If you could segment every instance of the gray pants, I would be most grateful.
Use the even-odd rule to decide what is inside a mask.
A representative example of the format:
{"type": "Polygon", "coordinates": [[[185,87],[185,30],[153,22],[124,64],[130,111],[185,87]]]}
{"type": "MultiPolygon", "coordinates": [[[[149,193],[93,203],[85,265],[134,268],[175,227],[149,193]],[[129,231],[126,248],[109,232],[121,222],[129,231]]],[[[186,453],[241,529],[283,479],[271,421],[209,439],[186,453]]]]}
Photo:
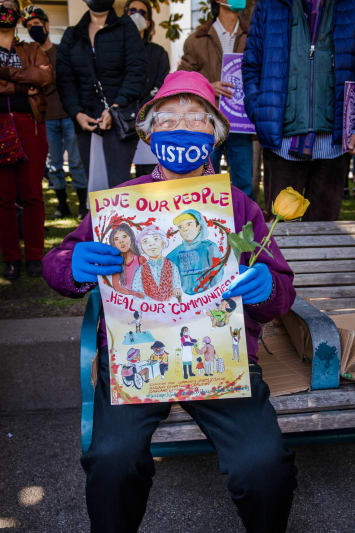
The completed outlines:
{"type": "MultiPolygon", "coordinates": [[[[138,137],[136,136],[128,140],[122,141],[118,138],[114,128],[105,132],[103,139],[103,143],[109,183],[110,188],[114,187],[130,179],[130,169],[133,159],[138,141],[138,137]]],[[[79,131],[77,135],[80,154],[87,176],[89,176],[90,154],[91,136],[91,132],[83,131],[79,131]]]]}

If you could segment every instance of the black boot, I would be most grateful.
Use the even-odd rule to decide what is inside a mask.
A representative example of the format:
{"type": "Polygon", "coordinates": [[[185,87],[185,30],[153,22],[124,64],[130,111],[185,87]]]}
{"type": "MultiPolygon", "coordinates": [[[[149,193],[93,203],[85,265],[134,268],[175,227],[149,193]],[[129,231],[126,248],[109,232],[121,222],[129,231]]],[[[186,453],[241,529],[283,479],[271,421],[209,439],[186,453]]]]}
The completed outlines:
{"type": "Polygon", "coordinates": [[[187,369],[187,365],[183,365],[184,377],[184,379],[188,379],[187,369]]]}
{"type": "Polygon", "coordinates": [[[55,192],[58,199],[59,204],[57,209],[54,214],[53,218],[55,219],[59,219],[67,217],[71,215],[70,209],[67,203],[67,194],[65,189],[56,189],[55,192]]]}
{"type": "Polygon", "coordinates": [[[79,202],[79,209],[78,218],[79,220],[83,220],[88,212],[87,205],[87,188],[83,189],[81,188],[76,190],[79,202]]]}
{"type": "Polygon", "coordinates": [[[21,273],[21,261],[17,260],[19,261],[5,262],[5,268],[3,272],[3,277],[9,281],[13,282],[17,280],[19,277],[21,273]]]}

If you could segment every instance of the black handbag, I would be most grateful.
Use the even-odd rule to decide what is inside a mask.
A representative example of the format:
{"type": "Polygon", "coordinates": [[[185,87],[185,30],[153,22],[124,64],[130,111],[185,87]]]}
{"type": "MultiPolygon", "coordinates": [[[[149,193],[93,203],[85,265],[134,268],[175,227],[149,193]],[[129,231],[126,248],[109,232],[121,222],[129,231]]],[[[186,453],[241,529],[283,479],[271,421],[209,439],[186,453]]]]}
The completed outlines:
{"type": "MultiPolygon", "coordinates": [[[[126,140],[134,137],[137,135],[135,126],[137,113],[139,109],[137,100],[124,107],[116,106],[109,106],[103,90],[102,84],[97,78],[95,66],[95,57],[91,54],[88,64],[93,80],[94,87],[96,92],[104,106],[110,113],[112,117],[112,122],[115,129],[120,140],[126,140]]],[[[103,135],[105,131],[98,128],[97,133],[103,135]]]]}

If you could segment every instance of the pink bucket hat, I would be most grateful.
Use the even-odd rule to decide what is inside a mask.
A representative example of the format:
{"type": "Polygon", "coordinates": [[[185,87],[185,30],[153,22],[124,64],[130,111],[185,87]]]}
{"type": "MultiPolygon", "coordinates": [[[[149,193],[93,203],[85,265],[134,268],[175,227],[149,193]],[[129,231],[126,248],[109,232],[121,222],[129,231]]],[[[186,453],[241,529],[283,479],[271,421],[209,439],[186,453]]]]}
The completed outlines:
{"type": "Polygon", "coordinates": [[[143,122],[152,106],[160,102],[166,98],[184,93],[188,93],[199,97],[212,106],[216,114],[227,127],[227,131],[229,131],[230,125],[228,121],[221,111],[216,106],[215,96],[213,88],[209,81],[201,73],[180,70],[167,75],[162,86],[156,94],[153,99],[144,104],[138,113],[136,123],[138,135],[143,141],[147,142],[144,132],[140,131],[138,126],[139,122],[143,122]]]}

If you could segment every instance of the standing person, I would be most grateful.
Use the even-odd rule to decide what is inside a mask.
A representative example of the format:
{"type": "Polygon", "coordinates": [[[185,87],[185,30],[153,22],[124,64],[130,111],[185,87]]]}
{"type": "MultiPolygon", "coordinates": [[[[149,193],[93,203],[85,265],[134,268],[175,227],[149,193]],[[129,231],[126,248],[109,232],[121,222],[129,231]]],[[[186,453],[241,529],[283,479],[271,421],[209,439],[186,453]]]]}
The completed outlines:
{"type": "Polygon", "coordinates": [[[207,336],[202,339],[204,345],[201,350],[197,351],[202,355],[204,355],[204,362],[205,376],[209,375],[213,376],[214,372],[214,363],[216,356],[216,352],[214,347],[211,343],[211,338],[207,336]]]}
{"type": "Polygon", "coordinates": [[[89,174],[91,137],[92,132],[100,132],[103,136],[103,147],[110,188],[129,179],[131,166],[137,143],[135,136],[126,140],[120,140],[113,124],[110,110],[105,108],[100,96],[95,90],[91,64],[96,72],[97,79],[101,84],[108,106],[125,108],[139,99],[144,85],[146,66],[144,46],[135,25],[129,16],[118,17],[113,8],[114,0],[84,0],[89,9],[76,26],[68,28],[64,34],[57,53],[57,84],[64,108],[74,121],[76,128],[80,154],[88,177],[89,174]]]}
{"type": "Polygon", "coordinates": [[[189,376],[194,377],[195,375],[192,371],[192,364],[194,355],[193,352],[194,345],[197,343],[197,339],[193,339],[189,334],[189,330],[186,326],[181,328],[180,336],[181,340],[182,352],[182,361],[183,365],[184,379],[188,379],[188,373],[189,371],[189,376]]]}
{"type": "MultiPolygon", "coordinates": [[[[226,53],[243,53],[248,30],[248,21],[240,16],[231,6],[222,0],[210,0],[213,19],[204,24],[188,37],[184,44],[184,53],[178,70],[197,71],[205,76],[212,84],[216,97],[225,96],[229,98],[233,97],[232,84],[221,81],[222,56],[226,53]]],[[[211,162],[215,172],[219,174],[221,156],[225,151],[230,171],[232,184],[240,189],[250,197],[253,197],[252,179],[253,169],[253,155],[252,136],[248,134],[230,133],[225,141],[211,153],[211,162]]]]}
{"type": "MultiPolygon", "coordinates": [[[[267,220],[272,218],[272,202],[284,187],[291,186],[299,192],[305,191],[305,196],[310,202],[310,206],[302,220],[334,220],[338,218],[350,154],[342,154],[342,125],[345,81],[355,81],[355,10],[353,0],[266,0],[257,4],[251,24],[242,66],[246,113],[255,125],[259,140],[264,149],[264,193],[267,220]]],[[[354,134],[350,144],[355,144],[354,134]]]]}
{"type": "Polygon", "coordinates": [[[47,57],[38,44],[21,42],[15,38],[15,29],[20,16],[20,8],[17,0],[0,0],[0,142],[1,146],[0,159],[0,247],[5,267],[3,274],[6,280],[15,281],[21,274],[21,251],[15,203],[18,197],[23,208],[23,234],[26,269],[29,276],[40,276],[42,271],[42,258],[44,242],[44,232],[45,212],[42,191],[42,181],[48,149],[45,126],[46,99],[43,91],[52,81],[52,70],[47,57]],[[17,141],[24,151],[25,157],[20,160],[14,161],[13,155],[5,149],[17,141]]]}
{"type": "MultiPolygon", "coordinates": [[[[179,405],[194,418],[213,444],[218,455],[220,471],[227,476],[227,485],[248,533],[285,533],[296,481],[293,453],[285,447],[275,412],[269,400],[269,389],[262,379],[262,371],[257,362],[258,339],[262,324],[286,313],[293,304],[295,293],[292,283],[293,274],[275,242],[271,239],[270,254],[263,251],[253,266],[248,268],[249,254],[242,252],[240,273],[222,297],[232,298],[242,296],[243,302],[252,396],[248,398],[184,401],[179,405]]],[[[99,373],[95,393],[94,420],[91,446],[81,459],[87,476],[86,493],[92,533],[136,533],[144,515],[154,472],[154,462],[150,452],[150,444],[153,433],[161,421],[169,415],[171,402],[134,405],[110,406],[110,389],[109,360],[104,312],[99,323],[99,373]]],[[[228,132],[228,123],[216,106],[213,88],[206,78],[195,72],[178,71],[168,75],[155,97],[140,110],[137,128],[142,139],[159,145],[159,150],[168,136],[172,145],[184,153],[188,146],[203,146],[207,134],[213,138],[212,146],[224,140],[228,132]],[[184,132],[183,141],[179,133],[182,127],[184,132]]],[[[103,243],[93,242],[92,220],[89,214],[76,230],[45,257],[45,276],[50,286],[65,296],[76,298],[82,296],[97,285],[97,275],[110,275],[120,271],[123,259],[115,248],[103,243]]],[[[235,231],[239,232],[248,221],[252,224],[256,241],[260,242],[268,233],[261,209],[238,189],[232,186],[231,199],[234,209],[235,231]]],[[[183,156],[184,172],[180,172],[179,160],[156,167],[153,174],[130,181],[132,185],[208,175],[213,174],[213,168],[201,158],[193,163],[183,156]]],[[[224,366],[219,353],[219,371],[223,371],[224,366]]],[[[182,336],[189,333],[182,327],[182,336]]]]}
{"type": "MultiPolygon", "coordinates": [[[[54,214],[54,218],[63,218],[70,215],[70,209],[67,203],[66,179],[63,167],[63,160],[64,150],[68,152],[69,167],[72,180],[72,188],[76,190],[79,202],[79,220],[83,219],[87,212],[86,204],[87,190],[87,180],[84,168],[81,162],[73,122],[63,108],[55,83],[47,90],[47,103],[46,122],[47,138],[49,146],[48,161],[48,179],[55,191],[58,201],[58,207],[54,214]]],[[[58,45],[51,43],[49,32],[49,19],[44,10],[35,6],[27,6],[22,13],[22,24],[28,31],[33,40],[39,43],[42,50],[47,54],[55,75],[56,59],[58,45]]]]}
{"type": "MultiPolygon", "coordinates": [[[[144,44],[147,62],[146,75],[143,91],[140,102],[140,107],[153,97],[162,85],[164,80],[170,69],[169,56],[162,46],[151,42],[154,32],[154,22],[152,18],[152,8],[149,0],[127,0],[123,11],[130,16],[136,25],[144,44]]],[[[134,159],[136,170],[136,177],[149,174],[152,172],[156,165],[156,159],[144,142],[140,140],[137,146],[137,150],[134,159]]]]}

